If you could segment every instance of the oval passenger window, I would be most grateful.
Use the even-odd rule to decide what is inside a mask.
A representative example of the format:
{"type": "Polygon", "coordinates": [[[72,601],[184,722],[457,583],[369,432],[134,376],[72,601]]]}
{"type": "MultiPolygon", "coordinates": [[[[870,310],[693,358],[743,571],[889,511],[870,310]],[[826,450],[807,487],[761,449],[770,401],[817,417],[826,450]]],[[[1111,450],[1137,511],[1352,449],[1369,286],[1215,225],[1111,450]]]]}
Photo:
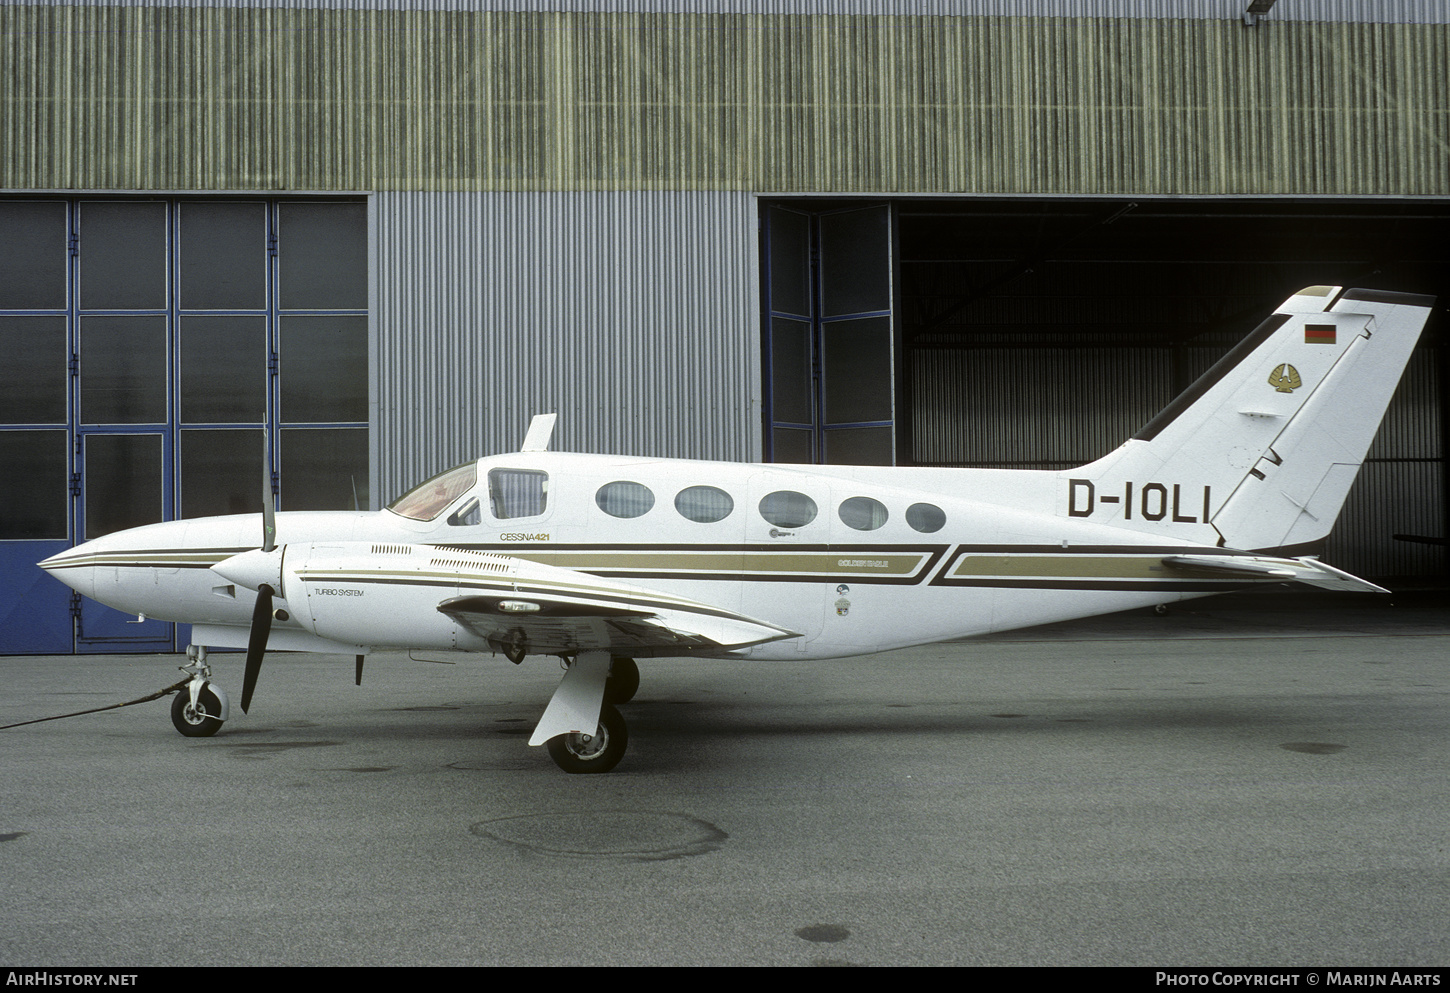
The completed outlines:
{"type": "Polygon", "coordinates": [[[850,528],[861,531],[870,531],[878,529],[885,524],[888,518],[888,512],[885,506],[875,499],[864,497],[852,497],[842,502],[838,510],[840,520],[850,528]]]}
{"type": "Polygon", "coordinates": [[[941,529],[945,523],[945,514],[943,510],[935,505],[924,503],[917,503],[908,508],[905,515],[907,523],[916,531],[924,533],[933,533],[941,529]]]}
{"type": "Polygon", "coordinates": [[[767,495],[760,501],[759,510],[762,517],[770,523],[783,528],[799,528],[811,523],[817,515],[817,506],[813,500],[805,494],[793,491],[777,491],[767,495]]]}
{"type": "Polygon", "coordinates": [[[733,499],[728,493],[715,487],[703,485],[687,487],[678,493],[674,501],[677,511],[684,517],[692,521],[703,523],[713,523],[728,517],[733,510],[733,499]]]}
{"type": "Polygon", "coordinates": [[[641,516],[653,508],[655,500],[653,492],[642,484],[630,481],[616,481],[604,485],[596,492],[596,502],[601,510],[613,517],[629,519],[641,516]]]}

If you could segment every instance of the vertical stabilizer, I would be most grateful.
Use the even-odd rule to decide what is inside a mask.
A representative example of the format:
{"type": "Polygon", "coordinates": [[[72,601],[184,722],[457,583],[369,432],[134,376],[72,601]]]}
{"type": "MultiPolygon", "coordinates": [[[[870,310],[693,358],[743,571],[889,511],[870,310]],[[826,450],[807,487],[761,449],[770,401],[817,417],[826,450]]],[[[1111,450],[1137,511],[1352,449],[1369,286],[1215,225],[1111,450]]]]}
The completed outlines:
{"type": "Polygon", "coordinates": [[[1128,442],[1100,461],[1070,472],[1067,514],[1135,529],[1236,548],[1267,549],[1316,543],[1328,536],[1433,305],[1433,297],[1316,285],[1300,291],[1128,442]]]}

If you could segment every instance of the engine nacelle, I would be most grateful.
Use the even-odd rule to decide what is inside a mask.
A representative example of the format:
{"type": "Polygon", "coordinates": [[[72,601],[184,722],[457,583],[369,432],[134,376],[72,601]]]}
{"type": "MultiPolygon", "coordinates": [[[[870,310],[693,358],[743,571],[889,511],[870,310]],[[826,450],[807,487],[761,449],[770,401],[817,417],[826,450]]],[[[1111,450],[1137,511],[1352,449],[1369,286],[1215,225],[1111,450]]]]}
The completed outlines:
{"type": "Polygon", "coordinates": [[[293,543],[282,547],[281,593],[293,621],[308,631],[329,640],[388,648],[483,651],[489,644],[436,609],[438,604],[459,594],[460,582],[471,586],[480,580],[512,582],[518,561],[505,556],[439,549],[422,545],[355,542],[293,543]]]}

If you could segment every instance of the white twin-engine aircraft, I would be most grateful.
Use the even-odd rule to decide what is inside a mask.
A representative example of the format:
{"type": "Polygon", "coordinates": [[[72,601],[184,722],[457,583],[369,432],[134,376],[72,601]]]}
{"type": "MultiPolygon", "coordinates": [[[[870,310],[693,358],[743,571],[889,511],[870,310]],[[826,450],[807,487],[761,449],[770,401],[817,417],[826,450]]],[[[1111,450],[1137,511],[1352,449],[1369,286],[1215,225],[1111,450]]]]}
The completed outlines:
{"type": "Polygon", "coordinates": [[[481,459],[433,477],[380,512],[287,512],[250,515],[166,522],[108,535],[46,560],[40,565],[85,595],[125,612],[193,624],[189,690],[179,693],[171,714],[183,735],[209,736],[230,716],[227,694],[211,680],[204,647],[248,648],[241,704],[247,710],[265,649],[355,654],[359,682],[364,654],[387,649],[501,653],[516,664],[529,655],[559,656],[568,666],[532,737],[568,772],[607,772],[625,752],[628,729],[615,707],[636,692],[639,656],[780,661],[851,656],[1186,599],[1263,583],[1301,582],[1328,589],[1386,592],[1317,560],[1434,302],[1419,295],[1313,285],[1299,292],[1137,435],[1097,462],[1067,471],[770,465],[567,454],[546,451],[555,415],[535,417],[521,452],[481,459]]]}

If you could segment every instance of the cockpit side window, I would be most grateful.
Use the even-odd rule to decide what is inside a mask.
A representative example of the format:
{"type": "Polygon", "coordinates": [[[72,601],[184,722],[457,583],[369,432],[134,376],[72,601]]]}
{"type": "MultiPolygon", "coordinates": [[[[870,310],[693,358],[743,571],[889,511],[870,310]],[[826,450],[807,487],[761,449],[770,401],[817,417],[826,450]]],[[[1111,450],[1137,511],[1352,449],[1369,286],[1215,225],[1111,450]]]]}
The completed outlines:
{"type": "Polygon", "coordinates": [[[458,498],[473,488],[477,480],[477,467],[475,463],[469,463],[449,470],[425,481],[390,504],[387,509],[404,517],[420,521],[431,521],[458,498]]]}
{"type": "Polygon", "coordinates": [[[494,469],[488,473],[490,506],[494,518],[502,520],[542,516],[547,507],[548,485],[548,474],[540,471],[524,470],[494,469]]]}

